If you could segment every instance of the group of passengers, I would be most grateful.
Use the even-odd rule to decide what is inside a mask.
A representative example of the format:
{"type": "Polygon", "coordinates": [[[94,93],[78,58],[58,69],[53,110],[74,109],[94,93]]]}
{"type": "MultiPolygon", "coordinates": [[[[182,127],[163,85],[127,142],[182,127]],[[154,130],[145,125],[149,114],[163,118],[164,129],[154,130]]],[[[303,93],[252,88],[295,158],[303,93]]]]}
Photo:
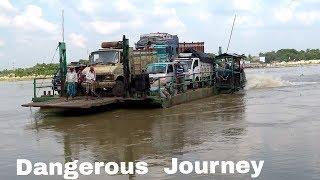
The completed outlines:
{"type": "Polygon", "coordinates": [[[238,57],[232,67],[232,65],[231,62],[228,62],[227,59],[226,59],[221,62],[216,64],[217,71],[219,79],[226,81],[230,79],[233,75],[233,71],[242,73],[244,69],[244,62],[239,58],[238,57]]]}
{"type": "Polygon", "coordinates": [[[89,98],[89,94],[94,95],[95,95],[95,90],[96,74],[94,69],[95,68],[91,66],[89,71],[85,72],[83,72],[83,68],[81,66],[77,73],[75,69],[72,65],[68,70],[67,74],[66,75],[66,80],[67,96],[66,101],[68,101],[69,97],[74,98],[77,94],[78,93],[83,93],[84,90],[82,85],[84,85],[85,89],[85,93],[87,97],[87,99],[89,98]]]}
{"type": "Polygon", "coordinates": [[[229,78],[232,74],[231,64],[229,62],[225,61],[225,62],[218,63],[216,64],[217,68],[218,77],[223,80],[225,81],[229,79],[229,78]]]}

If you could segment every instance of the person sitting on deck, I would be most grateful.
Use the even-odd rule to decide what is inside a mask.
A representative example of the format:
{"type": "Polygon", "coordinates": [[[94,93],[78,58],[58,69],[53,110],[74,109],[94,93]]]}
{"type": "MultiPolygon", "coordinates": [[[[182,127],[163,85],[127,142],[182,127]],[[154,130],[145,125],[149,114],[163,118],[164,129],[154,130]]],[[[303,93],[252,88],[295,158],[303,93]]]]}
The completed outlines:
{"type": "Polygon", "coordinates": [[[65,100],[68,100],[68,98],[70,95],[73,99],[76,95],[76,86],[77,78],[77,74],[74,69],[74,67],[70,67],[70,68],[66,75],[67,92],[67,99],[65,100]]]}
{"type": "Polygon", "coordinates": [[[93,66],[91,66],[89,71],[86,74],[85,78],[86,92],[88,98],[90,91],[91,93],[91,95],[96,95],[95,92],[95,86],[94,86],[96,79],[96,74],[93,66]]]}

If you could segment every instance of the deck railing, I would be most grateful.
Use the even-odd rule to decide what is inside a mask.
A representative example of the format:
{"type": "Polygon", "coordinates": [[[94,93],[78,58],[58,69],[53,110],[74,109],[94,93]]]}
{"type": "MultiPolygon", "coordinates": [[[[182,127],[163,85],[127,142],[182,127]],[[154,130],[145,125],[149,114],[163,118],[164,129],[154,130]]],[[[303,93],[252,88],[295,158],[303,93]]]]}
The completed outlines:
{"type": "Polygon", "coordinates": [[[57,92],[54,87],[51,80],[53,78],[34,78],[33,85],[33,97],[32,101],[37,102],[46,100],[54,97],[57,96],[57,92]]]}
{"type": "Polygon", "coordinates": [[[196,89],[202,87],[212,87],[214,86],[216,77],[215,72],[201,72],[203,73],[183,74],[179,75],[178,77],[174,75],[170,76],[161,77],[153,80],[153,82],[150,89],[150,95],[153,96],[158,96],[162,98],[164,98],[168,96],[172,96],[185,92],[189,89],[196,89]]]}
{"type": "Polygon", "coordinates": [[[243,87],[243,83],[245,83],[241,78],[235,76],[241,76],[241,72],[233,71],[228,72],[226,71],[221,71],[224,73],[229,73],[229,75],[225,75],[220,72],[216,71],[217,72],[207,72],[188,74],[182,74],[180,78],[174,75],[170,76],[161,77],[154,80],[151,86],[150,91],[150,96],[158,96],[164,98],[186,92],[187,90],[200,88],[207,87],[212,87],[217,90],[221,89],[234,91],[239,89],[243,87]],[[240,81],[236,81],[237,78],[240,81]]]}

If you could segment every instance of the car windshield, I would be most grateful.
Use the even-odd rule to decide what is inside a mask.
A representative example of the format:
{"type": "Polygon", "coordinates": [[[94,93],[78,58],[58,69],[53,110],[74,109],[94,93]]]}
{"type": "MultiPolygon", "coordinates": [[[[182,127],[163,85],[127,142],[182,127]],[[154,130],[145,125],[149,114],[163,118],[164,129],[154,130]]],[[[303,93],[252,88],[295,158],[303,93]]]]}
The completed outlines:
{"type": "Polygon", "coordinates": [[[92,61],[95,63],[100,63],[104,64],[113,63],[118,63],[119,61],[119,52],[117,51],[101,51],[97,52],[94,52],[92,55],[92,61]]]}
{"type": "Polygon", "coordinates": [[[147,73],[151,74],[166,73],[166,70],[167,64],[152,64],[148,66],[147,69],[147,73]]]}

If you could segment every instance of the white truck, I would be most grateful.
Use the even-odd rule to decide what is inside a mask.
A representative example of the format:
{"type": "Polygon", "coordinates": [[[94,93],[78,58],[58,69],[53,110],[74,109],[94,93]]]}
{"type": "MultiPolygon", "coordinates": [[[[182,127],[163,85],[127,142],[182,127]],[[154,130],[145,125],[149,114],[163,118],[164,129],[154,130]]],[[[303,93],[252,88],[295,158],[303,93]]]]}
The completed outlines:
{"type": "MultiPolygon", "coordinates": [[[[185,91],[187,88],[187,84],[174,86],[174,83],[177,83],[176,78],[176,70],[177,66],[176,62],[162,62],[160,63],[155,63],[149,64],[147,67],[147,71],[145,71],[149,74],[150,88],[151,93],[154,92],[160,92],[161,97],[165,97],[167,98],[171,95],[176,93],[179,91],[185,91]]],[[[187,71],[186,72],[187,68],[185,66],[183,69],[183,75],[186,75],[187,71]]]]}
{"type": "Polygon", "coordinates": [[[214,63],[213,59],[203,58],[199,57],[195,57],[193,53],[180,53],[178,58],[175,58],[174,61],[176,63],[180,62],[182,64],[187,68],[186,77],[185,75],[186,79],[185,80],[190,82],[190,84],[194,84],[197,88],[201,83],[198,82],[208,80],[210,79],[210,75],[213,75],[214,70],[213,67],[213,63],[214,63]]]}
{"type": "Polygon", "coordinates": [[[160,63],[153,63],[148,65],[146,70],[149,75],[150,82],[152,86],[158,86],[160,80],[160,85],[163,86],[167,84],[168,83],[172,82],[173,79],[175,75],[175,67],[173,62],[164,62],[160,63]]]}

